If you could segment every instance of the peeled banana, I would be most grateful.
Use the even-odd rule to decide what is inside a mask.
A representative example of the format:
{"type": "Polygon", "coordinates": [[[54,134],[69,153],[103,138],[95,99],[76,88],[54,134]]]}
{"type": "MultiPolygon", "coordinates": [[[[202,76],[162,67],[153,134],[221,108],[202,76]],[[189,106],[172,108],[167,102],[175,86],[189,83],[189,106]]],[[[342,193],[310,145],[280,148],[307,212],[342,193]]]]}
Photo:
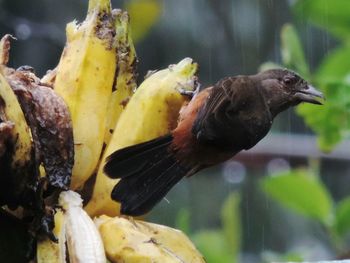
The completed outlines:
{"type": "Polygon", "coordinates": [[[114,45],[114,40],[115,30],[113,17],[109,0],[90,0],[87,17],[84,22],[78,24],[74,21],[68,24],[66,28],[67,42],[58,65],[54,85],[54,89],[65,101],[70,111],[73,125],[74,140],[75,146],[75,161],[72,176],[71,189],[76,189],[81,188],[84,183],[93,173],[99,161],[103,145],[106,123],[107,106],[111,95],[114,78],[114,74],[116,70],[116,51],[114,45]]]}
{"type": "Polygon", "coordinates": [[[126,218],[118,217],[112,218],[105,216],[101,216],[95,220],[104,243],[106,254],[109,260],[116,263],[120,262],[137,263],[141,262],[164,263],[204,263],[205,261],[202,255],[199,253],[191,242],[181,231],[164,226],[126,218]]]}
{"type": "Polygon", "coordinates": [[[195,75],[198,66],[189,58],[185,58],[177,64],[169,66],[169,68],[154,73],[144,80],[131,98],[116,125],[112,138],[105,151],[99,168],[91,200],[89,202],[85,208],[91,217],[103,214],[114,216],[119,214],[120,207],[119,204],[112,200],[110,196],[113,188],[118,181],[117,179],[110,179],[102,172],[106,157],[116,150],[131,145],[152,139],[166,134],[176,127],[179,110],[187,98],[181,95],[179,90],[193,90],[196,83],[196,79],[195,75]]]}
{"type": "Polygon", "coordinates": [[[58,238],[58,244],[55,243],[47,239],[40,241],[37,246],[37,263],[64,263],[68,262],[73,263],[106,263],[105,253],[103,243],[99,233],[94,223],[82,208],[82,199],[76,192],[70,191],[65,191],[60,194],[59,199],[60,208],[55,216],[55,227],[54,232],[58,238]],[[68,254],[69,260],[65,259],[68,254]]]}

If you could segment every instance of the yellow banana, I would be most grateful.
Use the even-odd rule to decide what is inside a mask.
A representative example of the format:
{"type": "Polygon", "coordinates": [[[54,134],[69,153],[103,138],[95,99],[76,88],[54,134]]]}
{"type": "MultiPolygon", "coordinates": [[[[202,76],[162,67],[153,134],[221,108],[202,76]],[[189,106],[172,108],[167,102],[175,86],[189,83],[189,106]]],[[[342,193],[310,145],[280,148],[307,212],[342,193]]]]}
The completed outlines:
{"type": "Polygon", "coordinates": [[[75,147],[75,162],[72,175],[71,189],[79,189],[92,174],[97,167],[103,144],[105,130],[107,109],[108,101],[111,95],[116,65],[116,52],[114,46],[114,37],[115,32],[113,18],[111,11],[110,0],[90,0],[87,17],[83,23],[77,25],[75,21],[68,24],[66,30],[67,38],[67,42],[59,63],[57,67],[56,78],[54,84],[54,88],[57,93],[62,96],[67,104],[71,114],[73,128],[75,147]]]}
{"type": "Polygon", "coordinates": [[[196,79],[194,75],[197,69],[197,64],[193,63],[191,58],[185,58],[177,64],[169,66],[169,68],[154,73],[143,82],[131,98],[125,109],[122,113],[115,127],[111,140],[104,153],[98,172],[91,200],[89,202],[85,208],[91,217],[103,214],[114,216],[119,214],[120,207],[119,204],[112,200],[110,196],[114,185],[119,181],[116,179],[110,179],[102,172],[106,157],[116,150],[161,136],[166,134],[176,127],[179,110],[187,98],[179,94],[179,89],[189,90],[193,90],[195,85],[196,79]]]}
{"type": "Polygon", "coordinates": [[[53,230],[54,235],[58,238],[58,243],[56,243],[47,238],[38,241],[37,246],[37,263],[65,263],[66,254],[65,237],[65,224],[63,211],[58,208],[54,217],[55,227],[53,230]]]}
{"type": "Polygon", "coordinates": [[[120,262],[136,263],[140,262],[159,263],[179,263],[183,262],[190,263],[204,263],[205,261],[202,255],[199,253],[191,242],[181,231],[164,226],[120,217],[111,218],[106,216],[102,216],[94,220],[100,232],[105,247],[105,251],[108,259],[115,263],[120,262]]]}
{"type": "Polygon", "coordinates": [[[115,17],[115,25],[116,35],[115,39],[117,51],[117,69],[114,89],[108,105],[105,136],[104,142],[107,146],[108,142],[109,142],[118,119],[127,102],[136,88],[136,80],[137,74],[136,72],[137,62],[136,52],[131,38],[129,20],[129,16],[127,12],[123,12],[120,10],[113,10],[115,17]]]}

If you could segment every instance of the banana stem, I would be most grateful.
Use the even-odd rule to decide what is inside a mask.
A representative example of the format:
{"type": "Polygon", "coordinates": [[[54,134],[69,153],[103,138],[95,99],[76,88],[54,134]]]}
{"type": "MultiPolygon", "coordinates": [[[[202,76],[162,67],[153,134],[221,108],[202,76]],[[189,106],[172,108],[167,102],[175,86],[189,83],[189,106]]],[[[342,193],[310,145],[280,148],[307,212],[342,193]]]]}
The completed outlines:
{"type": "Polygon", "coordinates": [[[98,10],[100,12],[104,11],[108,13],[112,12],[111,11],[111,4],[110,0],[89,0],[88,10],[88,14],[96,10],[98,10]]]}

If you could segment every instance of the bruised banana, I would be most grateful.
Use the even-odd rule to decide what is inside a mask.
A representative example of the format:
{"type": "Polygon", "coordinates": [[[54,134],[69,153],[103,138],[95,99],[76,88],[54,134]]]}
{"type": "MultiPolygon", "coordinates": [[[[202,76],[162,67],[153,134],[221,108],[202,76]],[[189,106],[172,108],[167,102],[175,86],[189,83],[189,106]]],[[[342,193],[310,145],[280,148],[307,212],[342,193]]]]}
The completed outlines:
{"type": "Polygon", "coordinates": [[[65,101],[70,111],[72,120],[74,137],[75,151],[75,161],[72,176],[71,189],[76,189],[81,188],[85,181],[90,177],[97,167],[103,145],[106,122],[107,107],[109,99],[112,93],[112,89],[116,67],[116,51],[114,47],[114,37],[115,33],[113,17],[109,0],[90,0],[86,19],[80,25],[73,21],[66,26],[67,42],[58,65],[54,83],[54,89],[65,101]]]}
{"type": "Polygon", "coordinates": [[[64,263],[68,262],[73,263],[106,263],[105,251],[101,237],[94,223],[84,210],[82,208],[82,198],[75,192],[71,191],[61,192],[59,199],[59,205],[62,207],[57,212],[55,216],[55,227],[54,232],[58,238],[58,244],[47,239],[39,241],[37,245],[37,263],[64,263]],[[68,254],[69,259],[65,258],[68,254]]]}
{"type": "Polygon", "coordinates": [[[115,38],[117,54],[117,67],[115,79],[115,83],[113,90],[108,106],[106,121],[106,128],[104,142],[106,146],[109,142],[116,124],[127,102],[136,88],[136,81],[137,75],[136,70],[138,62],[135,49],[131,38],[129,20],[129,14],[120,10],[113,10],[115,18],[115,26],[116,34],[115,38]]]}
{"type": "Polygon", "coordinates": [[[120,209],[120,205],[111,199],[111,191],[119,179],[111,179],[103,173],[103,168],[106,158],[116,150],[135,144],[149,140],[167,134],[176,127],[179,110],[187,98],[179,93],[179,89],[188,90],[193,90],[196,83],[196,79],[195,75],[198,66],[189,58],[185,58],[176,65],[172,65],[165,69],[152,74],[142,83],[131,98],[121,115],[117,123],[110,141],[104,153],[98,172],[91,200],[89,202],[85,208],[90,216],[95,216],[103,214],[111,216],[119,215],[120,209]]]}
{"type": "MultiPolygon", "coordinates": [[[[33,156],[34,146],[31,137],[30,129],[26,122],[24,114],[18,101],[16,96],[2,73],[0,73],[0,169],[1,173],[0,180],[0,205],[3,203],[16,205],[20,200],[12,200],[18,198],[23,190],[26,179],[32,176],[33,168],[33,156]]],[[[5,67],[8,60],[9,41],[10,35],[6,35],[0,42],[0,52],[1,68],[5,67]]]]}
{"type": "MultiPolygon", "coordinates": [[[[5,167],[1,167],[2,175],[0,179],[0,203],[8,205],[11,209],[21,205],[25,210],[24,214],[33,219],[29,227],[33,233],[43,233],[55,239],[51,231],[53,227],[53,202],[44,200],[45,197],[50,197],[69,187],[74,156],[73,135],[69,112],[62,98],[57,95],[50,86],[44,84],[35,76],[31,67],[23,66],[16,70],[5,66],[9,59],[10,40],[12,36],[6,35],[0,42],[0,93],[5,110],[2,115],[8,117],[13,125],[14,140],[6,143],[5,156],[5,167]],[[46,177],[42,179],[39,175],[39,166],[45,171],[46,177]],[[6,160],[11,154],[13,159],[6,160]],[[28,163],[24,168],[23,163],[28,163]]],[[[5,122],[0,126],[5,126],[5,122]]]]}
{"type": "Polygon", "coordinates": [[[55,93],[52,88],[42,84],[38,78],[33,74],[30,68],[23,67],[16,70],[7,70],[5,76],[15,93],[23,111],[30,128],[35,147],[35,158],[37,167],[42,164],[47,178],[50,185],[56,188],[67,190],[70,184],[74,158],[73,135],[70,116],[69,112],[62,98],[55,93]]]}
{"type": "MultiPolygon", "coordinates": [[[[51,186],[62,189],[67,189],[70,183],[71,173],[74,158],[73,145],[73,138],[70,115],[63,99],[55,93],[51,87],[41,82],[39,78],[35,76],[33,68],[29,66],[23,66],[15,70],[6,66],[9,59],[10,42],[11,36],[5,34],[0,43],[0,51],[2,64],[0,70],[16,96],[25,118],[24,123],[17,123],[18,126],[27,124],[31,130],[23,131],[22,136],[26,135],[30,137],[31,142],[34,146],[35,158],[35,170],[42,164],[49,182],[51,186]]],[[[37,171],[30,171],[32,173],[38,175],[37,171]]]]}
{"type": "MultiPolygon", "coordinates": [[[[4,184],[9,191],[12,191],[12,196],[26,195],[25,188],[30,192],[36,188],[39,180],[38,175],[38,167],[42,164],[47,174],[49,184],[57,188],[64,189],[68,188],[70,181],[71,171],[73,164],[73,137],[69,113],[63,100],[53,92],[52,88],[44,85],[40,81],[32,72],[32,68],[24,66],[16,70],[5,66],[9,59],[10,39],[11,35],[5,35],[0,42],[1,66],[0,71],[2,76],[0,81],[2,85],[1,91],[2,97],[6,99],[7,95],[13,93],[17,96],[11,96],[12,100],[4,109],[8,108],[7,114],[14,123],[14,129],[16,136],[16,141],[12,145],[14,157],[12,161],[16,167],[21,167],[21,163],[30,161],[30,164],[17,176],[15,171],[19,169],[5,170],[7,175],[1,178],[9,182],[4,184]]],[[[27,200],[22,200],[22,205],[26,206],[26,202],[31,202],[27,200]]],[[[30,198],[27,196],[22,196],[23,199],[30,198]]]]}
{"type": "Polygon", "coordinates": [[[100,232],[104,245],[107,258],[114,263],[120,262],[137,263],[142,262],[165,263],[204,263],[205,261],[202,255],[197,251],[195,247],[191,242],[181,231],[164,226],[126,218],[119,217],[111,218],[106,216],[102,216],[94,220],[100,232]]]}

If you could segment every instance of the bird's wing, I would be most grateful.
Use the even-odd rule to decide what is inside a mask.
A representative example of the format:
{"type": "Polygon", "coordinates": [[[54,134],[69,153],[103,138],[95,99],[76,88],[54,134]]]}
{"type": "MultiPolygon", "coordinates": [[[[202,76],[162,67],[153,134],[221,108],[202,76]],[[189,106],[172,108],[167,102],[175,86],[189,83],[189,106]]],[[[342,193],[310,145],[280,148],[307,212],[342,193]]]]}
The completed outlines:
{"type": "Polygon", "coordinates": [[[240,122],[238,118],[238,114],[246,100],[245,97],[249,95],[249,87],[254,84],[247,78],[238,78],[230,77],[222,80],[215,85],[204,106],[199,111],[192,128],[192,132],[199,141],[207,143],[224,144],[228,142],[227,140],[235,129],[239,128],[240,122]]]}

